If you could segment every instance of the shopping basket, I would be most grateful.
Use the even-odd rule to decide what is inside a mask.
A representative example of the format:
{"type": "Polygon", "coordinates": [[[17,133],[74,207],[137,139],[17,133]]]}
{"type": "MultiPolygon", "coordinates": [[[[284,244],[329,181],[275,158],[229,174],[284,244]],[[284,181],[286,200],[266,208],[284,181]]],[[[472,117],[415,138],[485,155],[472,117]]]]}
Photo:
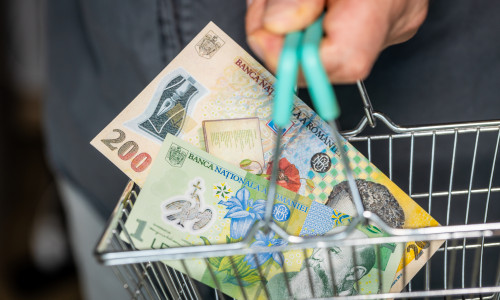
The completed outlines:
{"type": "MultiPolygon", "coordinates": [[[[297,237],[281,234],[289,243],[285,246],[278,247],[279,251],[316,248],[351,247],[367,244],[380,245],[384,243],[404,243],[414,241],[444,241],[439,250],[400,293],[342,296],[337,293],[330,298],[355,299],[420,298],[439,297],[453,299],[500,299],[500,189],[497,160],[500,137],[500,120],[410,127],[399,127],[383,114],[366,109],[366,115],[354,130],[341,132],[343,136],[427,211],[443,226],[429,228],[407,229],[393,229],[383,225],[378,217],[367,211],[362,215],[361,220],[374,222],[388,232],[391,236],[372,238],[345,238],[347,233],[343,232],[325,237],[297,237]],[[373,128],[367,127],[376,121],[380,124],[373,128]]],[[[249,247],[249,239],[233,244],[210,245],[148,250],[135,250],[131,238],[137,232],[127,232],[124,225],[140,190],[133,182],[129,182],[113,212],[95,251],[98,261],[111,267],[133,299],[219,299],[230,298],[219,291],[205,286],[190,279],[188,266],[185,261],[192,258],[203,258],[209,270],[208,257],[254,254],[262,250],[249,247]],[[175,270],[164,264],[168,260],[180,260],[184,270],[175,270]]],[[[310,283],[308,298],[318,298],[318,293],[310,283]]],[[[296,298],[288,282],[283,288],[287,290],[289,298],[296,298]]],[[[263,283],[263,293],[269,295],[267,288],[263,283]]],[[[273,224],[262,224],[274,230],[273,224]]],[[[252,229],[249,235],[256,234],[256,228],[252,229]]],[[[335,268],[331,266],[329,272],[335,272],[335,268]]],[[[217,287],[218,282],[210,271],[217,287]]],[[[245,298],[244,288],[240,287],[245,298]]]]}

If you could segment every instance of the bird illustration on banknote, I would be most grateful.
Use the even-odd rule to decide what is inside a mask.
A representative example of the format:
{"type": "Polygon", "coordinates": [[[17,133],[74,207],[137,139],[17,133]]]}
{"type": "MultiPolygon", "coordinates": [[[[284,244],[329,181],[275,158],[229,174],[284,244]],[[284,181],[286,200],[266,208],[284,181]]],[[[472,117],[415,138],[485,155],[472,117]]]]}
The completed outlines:
{"type": "Polygon", "coordinates": [[[165,205],[164,208],[167,212],[165,218],[170,221],[178,221],[177,225],[183,228],[185,227],[184,223],[187,221],[197,220],[192,226],[192,230],[198,230],[202,229],[211,221],[213,214],[212,210],[208,208],[200,211],[201,203],[200,198],[197,192],[200,188],[198,183],[194,185],[194,191],[190,194],[191,198],[194,202],[187,200],[177,200],[172,202],[165,205]]]}

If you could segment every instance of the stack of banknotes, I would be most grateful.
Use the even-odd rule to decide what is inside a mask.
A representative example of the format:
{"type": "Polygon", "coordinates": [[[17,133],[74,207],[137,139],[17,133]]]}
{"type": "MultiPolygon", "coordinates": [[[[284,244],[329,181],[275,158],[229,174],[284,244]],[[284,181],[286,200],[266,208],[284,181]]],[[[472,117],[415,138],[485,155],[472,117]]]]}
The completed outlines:
{"type": "MultiPolygon", "coordinates": [[[[291,122],[279,133],[271,118],[274,77],[215,25],[211,22],[194,39],[116,118],[90,142],[142,188],[138,198],[125,224],[137,249],[147,249],[240,242],[254,222],[263,218],[270,173],[273,164],[278,163],[278,186],[273,213],[273,220],[289,233],[297,236],[322,235],[339,226],[346,226],[356,213],[340,161],[338,145],[333,142],[331,128],[299,99],[295,97],[291,122]],[[272,155],[277,135],[281,135],[284,149],[279,161],[274,163],[272,155]]],[[[296,298],[311,297],[311,282],[316,297],[391,292],[399,292],[440,246],[441,242],[416,241],[404,244],[385,244],[378,247],[368,246],[345,249],[339,248],[264,253],[249,255],[210,258],[208,267],[204,260],[186,261],[191,277],[215,288],[214,275],[222,292],[236,298],[243,297],[241,287],[249,299],[260,298],[285,299],[290,297],[288,286],[296,298]]],[[[365,209],[374,212],[388,225],[395,228],[411,228],[440,226],[435,220],[346,141],[345,147],[365,209]]],[[[255,246],[283,246],[287,242],[273,232],[258,232],[251,242],[255,246]]],[[[374,225],[357,226],[351,237],[362,238],[387,235],[374,225]]],[[[181,263],[169,261],[170,266],[185,271],[181,263]]]]}

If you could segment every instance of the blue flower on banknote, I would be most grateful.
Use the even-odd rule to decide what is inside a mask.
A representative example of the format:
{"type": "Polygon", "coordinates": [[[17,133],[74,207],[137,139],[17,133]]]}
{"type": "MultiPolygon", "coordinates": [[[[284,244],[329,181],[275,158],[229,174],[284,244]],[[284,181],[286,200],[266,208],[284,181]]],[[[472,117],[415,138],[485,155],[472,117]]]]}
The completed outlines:
{"type": "Polygon", "coordinates": [[[246,188],[242,188],[237,191],[235,196],[226,201],[221,201],[218,203],[227,207],[228,211],[224,217],[225,218],[231,218],[230,233],[230,237],[233,239],[239,239],[245,236],[248,231],[254,222],[263,218],[265,209],[265,200],[258,200],[250,199],[250,193],[246,188]]]}
{"type": "MultiPolygon", "coordinates": [[[[257,264],[262,265],[270,259],[272,259],[281,266],[283,266],[284,258],[283,254],[280,252],[260,252],[262,253],[250,254],[246,255],[244,259],[250,266],[251,269],[257,269],[257,264]]],[[[255,237],[256,241],[250,245],[253,247],[272,247],[285,245],[288,243],[282,239],[275,238],[275,234],[272,230],[267,234],[263,233],[262,231],[258,231],[255,237]]]]}

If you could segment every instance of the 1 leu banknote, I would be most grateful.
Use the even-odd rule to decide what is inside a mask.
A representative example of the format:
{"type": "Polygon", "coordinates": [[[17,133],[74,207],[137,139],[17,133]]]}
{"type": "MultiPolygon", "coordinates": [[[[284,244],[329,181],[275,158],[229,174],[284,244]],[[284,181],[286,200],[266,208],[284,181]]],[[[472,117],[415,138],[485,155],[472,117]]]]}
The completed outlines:
{"type": "MultiPolygon", "coordinates": [[[[213,156],[172,135],[167,135],[148,177],[124,226],[130,234],[131,240],[124,234],[121,238],[131,243],[139,249],[155,249],[196,245],[229,243],[241,241],[255,222],[263,219],[269,181],[236,167],[213,156]]],[[[314,249],[279,252],[269,252],[228,257],[211,257],[206,262],[200,259],[189,259],[183,264],[171,260],[165,263],[189,275],[193,278],[220,290],[231,297],[255,299],[287,299],[289,291],[285,295],[287,280],[292,286],[289,292],[297,297],[312,296],[309,280],[304,281],[304,276],[310,276],[316,296],[326,296],[377,293],[380,287],[385,291],[389,289],[402,253],[402,246],[393,244],[383,244],[378,253],[373,245],[350,248],[335,247],[328,249],[314,249]],[[386,280],[380,284],[377,280],[379,272],[386,280]],[[329,261],[332,261],[334,272],[330,271],[329,261]],[[212,276],[216,277],[218,285],[213,281],[212,276]],[[356,275],[352,275],[352,270],[357,270],[356,275]]],[[[277,185],[277,193],[272,214],[273,220],[290,234],[303,236],[323,234],[335,227],[349,224],[349,216],[277,185]]],[[[251,246],[271,247],[287,245],[285,241],[273,232],[260,232],[251,240],[251,246]]],[[[376,226],[358,226],[351,237],[371,237],[384,235],[376,226]]]]}
{"type": "MultiPolygon", "coordinates": [[[[214,24],[210,22],[181,52],[117,117],[92,140],[91,144],[106,156],[135,182],[142,187],[163,141],[168,132],[201,149],[205,148],[202,121],[244,118],[259,118],[265,165],[257,173],[270,173],[274,146],[277,134],[281,134],[284,147],[283,155],[278,162],[280,173],[278,184],[283,187],[349,214],[353,214],[353,209],[339,157],[339,150],[333,141],[331,129],[319,116],[299,99],[294,99],[293,115],[290,124],[279,133],[271,118],[274,77],[214,24]]],[[[351,145],[346,142],[345,149],[348,154],[359,187],[362,192],[365,207],[378,215],[391,226],[399,228],[414,228],[440,225],[351,145]]],[[[400,265],[400,272],[404,269],[406,276],[397,276],[394,282],[393,291],[401,290],[408,280],[415,275],[425,262],[439,247],[441,242],[414,242],[406,244],[404,264],[400,265]]]]}

